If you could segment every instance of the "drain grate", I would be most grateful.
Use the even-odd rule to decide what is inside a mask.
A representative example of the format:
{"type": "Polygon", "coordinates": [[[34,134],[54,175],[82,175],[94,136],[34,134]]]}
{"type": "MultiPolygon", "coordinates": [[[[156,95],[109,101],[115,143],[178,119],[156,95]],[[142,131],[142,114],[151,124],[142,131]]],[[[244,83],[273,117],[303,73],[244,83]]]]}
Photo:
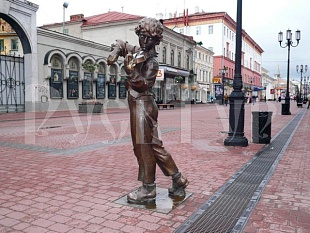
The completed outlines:
{"type": "Polygon", "coordinates": [[[255,157],[252,159],[224,185],[205,203],[178,228],[174,233],[193,232],[214,233],[235,232],[240,232],[244,227],[251,212],[255,206],[260,196],[270,177],[273,173],[276,167],[292,137],[297,127],[305,112],[306,111],[301,111],[298,115],[293,118],[287,125],[272,141],[269,145],[267,145],[257,153],[255,157]]]}

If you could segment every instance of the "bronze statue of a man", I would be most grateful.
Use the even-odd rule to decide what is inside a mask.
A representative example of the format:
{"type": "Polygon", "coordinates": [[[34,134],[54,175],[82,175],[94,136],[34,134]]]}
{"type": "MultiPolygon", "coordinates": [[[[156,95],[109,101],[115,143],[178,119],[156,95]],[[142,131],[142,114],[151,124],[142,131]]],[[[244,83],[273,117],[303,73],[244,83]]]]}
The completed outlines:
{"type": "Polygon", "coordinates": [[[156,192],[155,178],[156,163],[165,175],[172,177],[172,187],[168,189],[169,196],[185,196],[185,189],[189,183],[187,179],[180,173],[170,153],[164,149],[162,141],[158,137],[157,121],[158,115],[158,110],[152,88],[155,82],[159,67],[155,46],[159,44],[163,37],[163,25],[157,20],[153,18],[143,18],[138,24],[135,31],[139,38],[139,46],[141,47],[130,45],[118,39],[113,46],[114,49],[108,58],[108,64],[112,64],[117,60],[118,56],[124,56],[124,66],[127,76],[126,87],[129,93],[128,98],[130,113],[131,134],[134,152],[139,165],[138,180],[142,182],[142,186],[127,195],[127,202],[135,204],[145,204],[155,202],[156,192]]]}

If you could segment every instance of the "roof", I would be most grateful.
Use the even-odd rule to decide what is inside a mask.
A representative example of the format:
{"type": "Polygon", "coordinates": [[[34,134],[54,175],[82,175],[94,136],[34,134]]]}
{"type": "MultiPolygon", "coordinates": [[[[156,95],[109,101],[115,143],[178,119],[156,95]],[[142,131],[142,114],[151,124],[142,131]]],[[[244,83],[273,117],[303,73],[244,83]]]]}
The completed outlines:
{"type": "Polygon", "coordinates": [[[83,26],[92,26],[102,24],[115,22],[130,21],[135,20],[139,20],[145,17],[146,16],[141,16],[124,13],[112,11],[110,12],[109,12],[84,18],[82,27],[83,26]]]}

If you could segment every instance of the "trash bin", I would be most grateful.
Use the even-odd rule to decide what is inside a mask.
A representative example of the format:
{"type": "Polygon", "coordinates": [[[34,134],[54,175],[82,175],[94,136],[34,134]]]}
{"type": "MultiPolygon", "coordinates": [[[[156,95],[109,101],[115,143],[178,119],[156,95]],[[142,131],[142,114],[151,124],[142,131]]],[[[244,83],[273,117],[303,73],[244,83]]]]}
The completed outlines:
{"type": "Polygon", "coordinates": [[[253,143],[257,143],[266,144],[270,143],[271,137],[271,122],[272,112],[262,111],[258,111],[256,112],[252,112],[252,139],[253,143]]]}
{"type": "Polygon", "coordinates": [[[290,115],[289,105],[290,107],[290,105],[286,103],[283,103],[282,106],[281,115],[290,115]]]}

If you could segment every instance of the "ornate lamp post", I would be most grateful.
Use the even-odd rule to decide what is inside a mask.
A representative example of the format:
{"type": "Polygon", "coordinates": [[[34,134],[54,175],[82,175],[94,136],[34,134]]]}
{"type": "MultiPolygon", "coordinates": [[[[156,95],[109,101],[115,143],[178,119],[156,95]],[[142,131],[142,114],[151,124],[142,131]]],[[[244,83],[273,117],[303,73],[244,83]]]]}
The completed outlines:
{"type": "Polygon", "coordinates": [[[225,76],[227,73],[227,67],[223,66],[225,67],[223,69],[219,69],[219,75],[222,75],[222,105],[224,105],[224,82],[225,82],[224,80],[225,76]]]}
{"type": "Polygon", "coordinates": [[[307,81],[305,76],[306,90],[306,94],[305,97],[306,95],[306,99],[309,93],[309,75],[307,78],[307,81]]]}
{"type": "Polygon", "coordinates": [[[301,75],[300,84],[300,88],[298,96],[299,98],[297,100],[297,105],[300,104],[302,105],[304,97],[304,93],[305,94],[303,90],[304,90],[302,82],[303,82],[303,76],[302,78],[303,73],[306,73],[308,68],[306,64],[305,67],[302,65],[300,65],[300,68],[297,64],[296,69],[297,73],[300,73],[301,75]]]}
{"type": "Polygon", "coordinates": [[[248,141],[244,134],[244,105],[245,95],[242,89],[243,86],[241,70],[241,57],[242,35],[242,0],[237,0],[237,16],[236,39],[235,62],[235,71],[233,83],[233,91],[229,97],[230,106],[229,113],[229,130],[228,137],[224,141],[224,146],[241,146],[245,147],[248,146],[248,141]]]}
{"type": "Polygon", "coordinates": [[[283,32],[280,31],[278,35],[278,40],[280,44],[280,47],[284,48],[288,47],[288,55],[287,74],[287,84],[286,91],[285,102],[286,103],[282,104],[282,115],[291,115],[290,108],[289,86],[289,77],[290,59],[290,47],[296,47],[298,46],[300,38],[300,30],[297,30],[295,36],[297,43],[295,46],[293,46],[292,35],[291,31],[289,28],[286,32],[286,39],[287,41],[285,46],[282,46],[281,44],[283,40],[283,32]]]}

